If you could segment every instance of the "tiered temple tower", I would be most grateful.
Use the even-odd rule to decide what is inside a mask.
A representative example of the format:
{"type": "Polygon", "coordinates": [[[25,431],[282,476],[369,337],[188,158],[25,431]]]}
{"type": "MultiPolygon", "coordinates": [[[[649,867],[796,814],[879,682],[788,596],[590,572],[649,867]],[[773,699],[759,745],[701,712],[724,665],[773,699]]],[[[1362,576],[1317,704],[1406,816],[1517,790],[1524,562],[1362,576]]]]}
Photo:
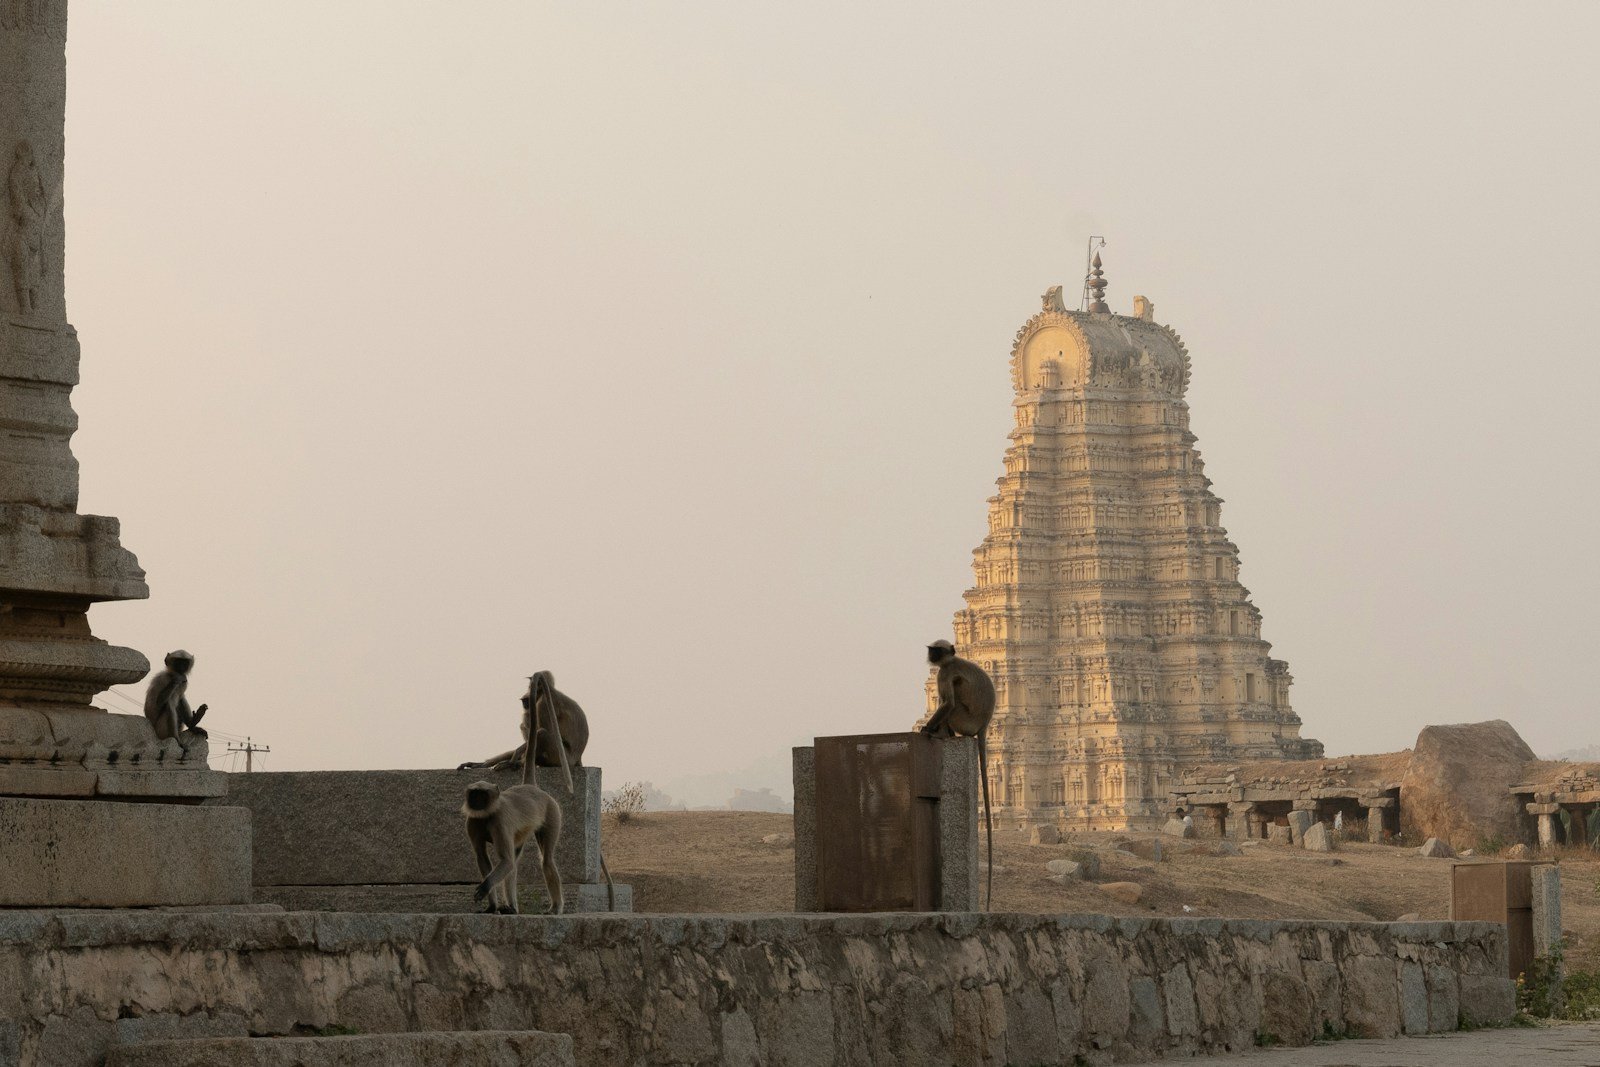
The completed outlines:
{"type": "Polygon", "coordinates": [[[1058,286],[1045,294],[1043,309],[1017,332],[1011,358],[1016,422],[997,495],[989,500],[989,534],[975,553],[975,581],[953,623],[957,651],[988,669],[998,688],[998,709],[989,735],[989,772],[997,819],[1014,825],[1055,824],[1064,829],[1121,829],[1158,824],[1167,814],[1166,797],[1175,772],[1190,764],[1227,759],[1319,757],[1322,745],[1300,737],[1300,721],[1289,705],[1289,670],[1261,637],[1261,615],[1239,580],[1239,552],[1221,525],[1221,501],[1209,488],[1184,399],[1191,365],[1179,335],[1154,321],[1152,303],[1136,296],[1133,316],[1112,314],[1103,299],[1106,284],[1098,255],[1086,287],[1088,311],[1067,311],[1058,286]]]}

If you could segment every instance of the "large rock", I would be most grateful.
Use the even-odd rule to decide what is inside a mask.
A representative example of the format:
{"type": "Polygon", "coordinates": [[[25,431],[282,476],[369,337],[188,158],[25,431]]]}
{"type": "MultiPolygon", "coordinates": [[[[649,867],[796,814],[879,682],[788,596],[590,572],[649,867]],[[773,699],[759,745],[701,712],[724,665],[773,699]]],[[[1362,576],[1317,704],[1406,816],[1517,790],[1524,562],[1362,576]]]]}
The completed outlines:
{"type": "Polygon", "coordinates": [[[1057,844],[1061,841],[1059,828],[1052,824],[1042,824],[1031,827],[1028,840],[1033,844],[1057,844]]]}
{"type": "Polygon", "coordinates": [[[1314,814],[1310,811],[1304,810],[1294,810],[1288,813],[1288,823],[1292,843],[1300,843],[1302,839],[1316,821],[1314,814]]]}
{"type": "Polygon", "coordinates": [[[1192,838],[1196,836],[1193,822],[1179,818],[1168,819],[1163,828],[1163,834],[1180,838],[1192,838]]]}
{"type": "Polygon", "coordinates": [[[1521,820],[1509,788],[1518,783],[1525,765],[1537,757],[1509,723],[1498,720],[1480,723],[1430,726],[1421,730],[1401,785],[1401,830],[1422,838],[1435,837],[1465,848],[1484,838],[1498,837],[1509,842],[1521,837],[1521,820]]]}
{"type": "Polygon", "coordinates": [[[1418,855],[1427,858],[1453,858],[1455,853],[1449,844],[1437,838],[1430,837],[1417,851],[1418,855]]]}
{"type": "Polygon", "coordinates": [[[1320,822],[1316,822],[1301,835],[1300,842],[1302,847],[1308,851],[1323,852],[1332,852],[1336,849],[1335,839],[1327,824],[1320,822]]]}

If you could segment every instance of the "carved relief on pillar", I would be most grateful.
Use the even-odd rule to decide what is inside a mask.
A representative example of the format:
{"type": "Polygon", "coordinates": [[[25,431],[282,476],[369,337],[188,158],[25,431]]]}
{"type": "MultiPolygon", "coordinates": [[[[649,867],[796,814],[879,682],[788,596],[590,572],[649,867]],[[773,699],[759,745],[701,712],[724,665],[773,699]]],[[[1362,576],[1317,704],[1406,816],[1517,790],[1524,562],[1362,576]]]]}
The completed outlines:
{"type": "Polygon", "coordinates": [[[45,34],[60,39],[65,37],[65,21],[64,9],[66,0],[0,0],[0,30],[45,34]]]}
{"type": "Polygon", "coordinates": [[[5,241],[5,259],[10,272],[12,293],[17,311],[30,316],[38,314],[42,302],[44,279],[44,243],[49,203],[43,178],[38,168],[32,143],[25,139],[15,144],[10,160],[6,182],[7,234],[5,241]]]}

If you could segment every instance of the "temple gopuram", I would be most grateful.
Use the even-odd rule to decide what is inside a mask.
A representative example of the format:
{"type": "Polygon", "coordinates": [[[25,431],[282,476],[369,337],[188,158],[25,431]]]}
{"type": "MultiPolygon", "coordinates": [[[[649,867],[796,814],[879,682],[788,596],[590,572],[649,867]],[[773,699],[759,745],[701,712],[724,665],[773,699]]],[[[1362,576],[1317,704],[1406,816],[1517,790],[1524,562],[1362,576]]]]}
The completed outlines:
{"type": "Polygon", "coordinates": [[[997,822],[1014,826],[1053,824],[1066,831],[1158,827],[1168,814],[1170,786],[1185,768],[1222,761],[1319,758],[1323,745],[1300,736],[1301,722],[1290,706],[1288,664],[1270,656],[1260,614],[1240,580],[1239,552],[1222,525],[1221,507],[1194,443],[1185,396],[1191,364],[1179,334],[1155,321],[1151,301],[1135,296],[1131,316],[1111,312],[1099,255],[1084,286],[1084,310],[1067,310],[1058,286],[1045,293],[1042,308],[1016,334],[1011,356],[1015,419],[996,496],[989,499],[989,533],[974,555],[975,581],[953,623],[958,653],[981,664],[997,683],[998,709],[989,733],[989,772],[997,822]]]}

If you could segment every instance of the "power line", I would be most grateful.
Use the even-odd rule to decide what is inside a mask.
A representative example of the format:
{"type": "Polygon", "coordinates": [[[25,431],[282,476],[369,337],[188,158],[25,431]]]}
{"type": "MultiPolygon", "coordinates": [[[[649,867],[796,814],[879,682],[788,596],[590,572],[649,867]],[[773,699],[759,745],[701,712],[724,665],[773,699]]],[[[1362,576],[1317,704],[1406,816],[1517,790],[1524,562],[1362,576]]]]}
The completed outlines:
{"type": "Polygon", "coordinates": [[[248,736],[242,745],[230,745],[227,750],[228,754],[244,753],[246,762],[246,773],[253,772],[253,757],[256,752],[267,753],[271,751],[269,746],[256,746],[248,736]]]}

